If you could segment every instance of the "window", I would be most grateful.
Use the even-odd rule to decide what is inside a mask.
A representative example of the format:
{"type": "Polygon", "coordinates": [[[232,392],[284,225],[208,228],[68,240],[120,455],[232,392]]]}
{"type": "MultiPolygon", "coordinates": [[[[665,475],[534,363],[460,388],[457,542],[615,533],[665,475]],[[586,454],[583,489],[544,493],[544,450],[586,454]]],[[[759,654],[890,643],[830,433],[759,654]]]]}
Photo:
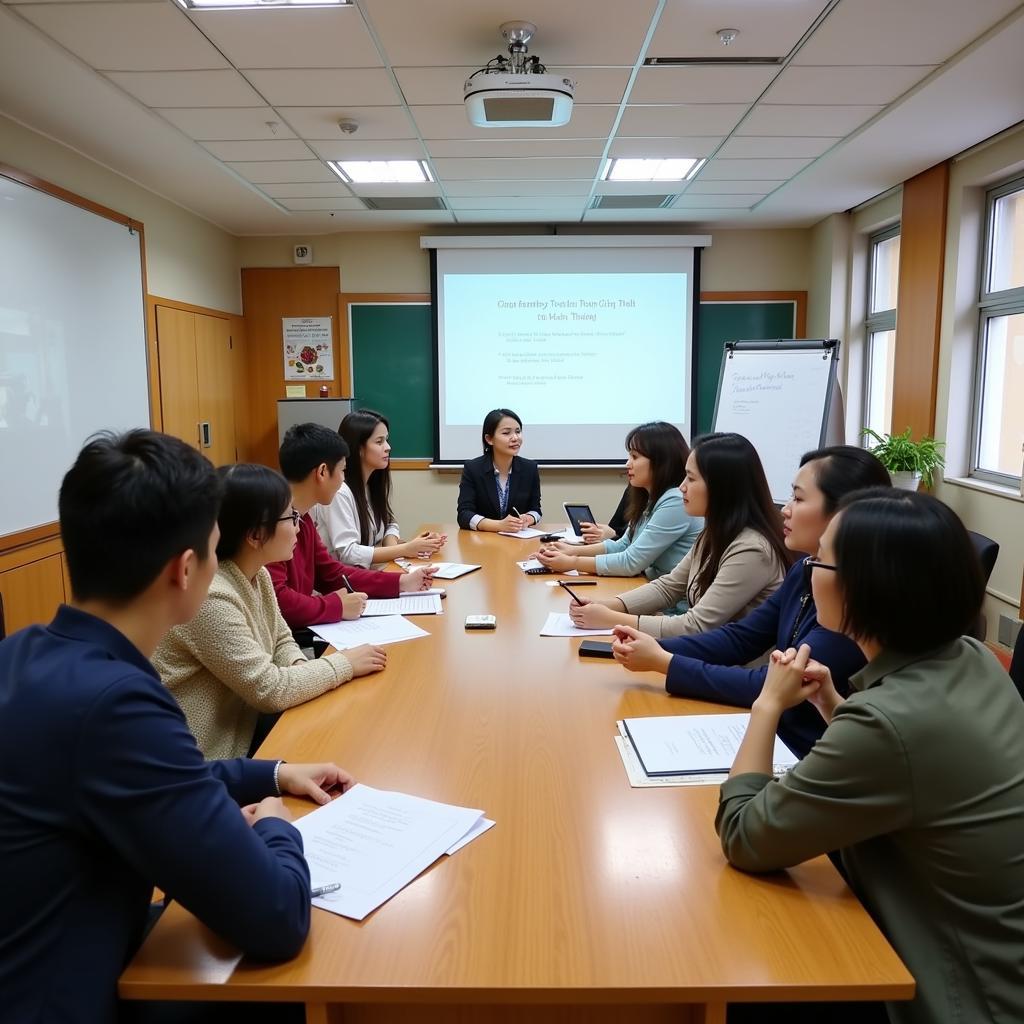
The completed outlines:
{"type": "Polygon", "coordinates": [[[899,224],[870,238],[869,245],[868,312],[866,322],[867,344],[867,361],[865,405],[865,425],[880,434],[890,433],[891,429],[898,285],[900,243],[899,224]]]}
{"type": "Polygon", "coordinates": [[[992,189],[988,194],[986,227],[979,307],[980,312],[972,475],[995,482],[1015,486],[1021,475],[1024,440],[1024,264],[1024,178],[1019,178],[992,189]]]}

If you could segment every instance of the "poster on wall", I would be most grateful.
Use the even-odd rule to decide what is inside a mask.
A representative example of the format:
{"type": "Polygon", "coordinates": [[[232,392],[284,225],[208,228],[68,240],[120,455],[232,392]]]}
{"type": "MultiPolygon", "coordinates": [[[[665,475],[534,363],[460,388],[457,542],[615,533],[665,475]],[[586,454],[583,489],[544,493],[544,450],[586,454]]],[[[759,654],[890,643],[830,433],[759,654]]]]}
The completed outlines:
{"type": "Polygon", "coordinates": [[[332,317],[300,317],[296,318],[282,318],[285,380],[334,380],[333,360],[332,317]]]}

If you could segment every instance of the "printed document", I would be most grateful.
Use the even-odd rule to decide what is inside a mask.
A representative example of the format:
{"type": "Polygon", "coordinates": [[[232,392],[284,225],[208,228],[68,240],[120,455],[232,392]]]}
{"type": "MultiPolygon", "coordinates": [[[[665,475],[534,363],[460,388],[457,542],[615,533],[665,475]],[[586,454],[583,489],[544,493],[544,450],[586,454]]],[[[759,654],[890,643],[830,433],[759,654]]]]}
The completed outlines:
{"type": "Polygon", "coordinates": [[[368,599],[363,611],[363,616],[410,615],[435,615],[442,614],[441,598],[438,593],[412,593],[403,595],[397,598],[387,599],[368,599]]]}
{"type": "Polygon", "coordinates": [[[545,535],[546,531],[541,529],[527,527],[518,531],[497,531],[500,535],[524,539],[529,539],[539,537],[545,535]]]}
{"type": "Polygon", "coordinates": [[[340,651],[365,644],[382,645],[430,635],[429,633],[398,615],[383,616],[346,620],[329,624],[319,624],[311,627],[313,632],[340,651]]]}
{"type": "Polygon", "coordinates": [[[481,568],[479,564],[472,564],[448,562],[435,562],[430,565],[437,570],[434,576],[435,579],[443,579],[447,580],[454,579],[481,568]]]}
{"type": "Polygon", "coordinates": [[[313,888],[340,882],[340,890],[312,899],[315,906],[360,921],[403,888],[443,854],[459,847],[460,840],[477,827],[483,816],[482,810],[448,805],[392,791],[379,790],[358,783],[346,793],[295,822],[302,836],[313,888]]]}
{"type": "Polygon", "coordinates": [[[540,633],[541,636],[573,637],[582,637],[600,635],[613,635],[612,627],[593,629],[579,628],[574,625],[569,615],[564,613],[549,613],[540,633]]]}

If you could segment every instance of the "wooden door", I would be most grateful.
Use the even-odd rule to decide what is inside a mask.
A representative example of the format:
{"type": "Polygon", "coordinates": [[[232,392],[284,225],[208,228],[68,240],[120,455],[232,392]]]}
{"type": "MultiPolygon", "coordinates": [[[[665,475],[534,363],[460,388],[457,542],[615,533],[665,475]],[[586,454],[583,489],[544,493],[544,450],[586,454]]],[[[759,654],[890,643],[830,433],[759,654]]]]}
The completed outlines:
{"type": "Polygon", "coordinates": [[[195,447],[199,447],[199,404],[197,388],[196,341],[195,313],[157,305],[156,310],[161,407],[163,431],[184,440],[195,447]]]}
{"type": "Polygon", "coordinates": [[[230,322],[225,319],[195,313],[195,346],[199,420],[201,425],[202,451],[217,466],[236,462],[234,382],[235,373],[230,322]]]}

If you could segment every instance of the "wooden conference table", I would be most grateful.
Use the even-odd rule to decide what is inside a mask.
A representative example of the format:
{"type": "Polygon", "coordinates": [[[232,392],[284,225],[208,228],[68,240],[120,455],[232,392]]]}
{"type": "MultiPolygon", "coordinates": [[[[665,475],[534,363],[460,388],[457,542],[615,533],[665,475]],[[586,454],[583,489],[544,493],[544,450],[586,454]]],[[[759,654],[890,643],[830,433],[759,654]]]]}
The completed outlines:
{"type": "MultiPolygon", "coordinates": [[[[578,639],[539,637],[546,614],[567,609],[567,596],[544,576],[525,576],[514,562],[534,552],[537,543],[449,528],[445,560],[482,563],[483,569],[446,584],[445,616],[415,618],[432,636],[389,646],[386,672],[361,679],[284,714],[259,754],[298,762],[334,760],[367,784],[484,810],[497,826],[455,855],[441,860],[361,923],[314,909],[310,939],[297,960],[271,966],[249,963],[175,904],[169,908],[119,982],[122,996],[135,999],[287,1000],[307,1003],[307,1021],[577,1021],[724,1022],[727,1001],[906,999],[912,997],[914,981],[825,857],[785,873],[753,878],[726,865],[713,827],[718,787],[630,788],[612,738],[621,717],[727,710],[666,696],[661,676],[630,674],[611,661],[577,658],[578,639]],[[495,632],[465,632],[466,614],[496,614],[495,632]]],[[[585,592],[605,598],[637,584],[608,578],[585,592]]],[[[292,809],[303,814],[313,806],[294,799],[292,809]]]]}

